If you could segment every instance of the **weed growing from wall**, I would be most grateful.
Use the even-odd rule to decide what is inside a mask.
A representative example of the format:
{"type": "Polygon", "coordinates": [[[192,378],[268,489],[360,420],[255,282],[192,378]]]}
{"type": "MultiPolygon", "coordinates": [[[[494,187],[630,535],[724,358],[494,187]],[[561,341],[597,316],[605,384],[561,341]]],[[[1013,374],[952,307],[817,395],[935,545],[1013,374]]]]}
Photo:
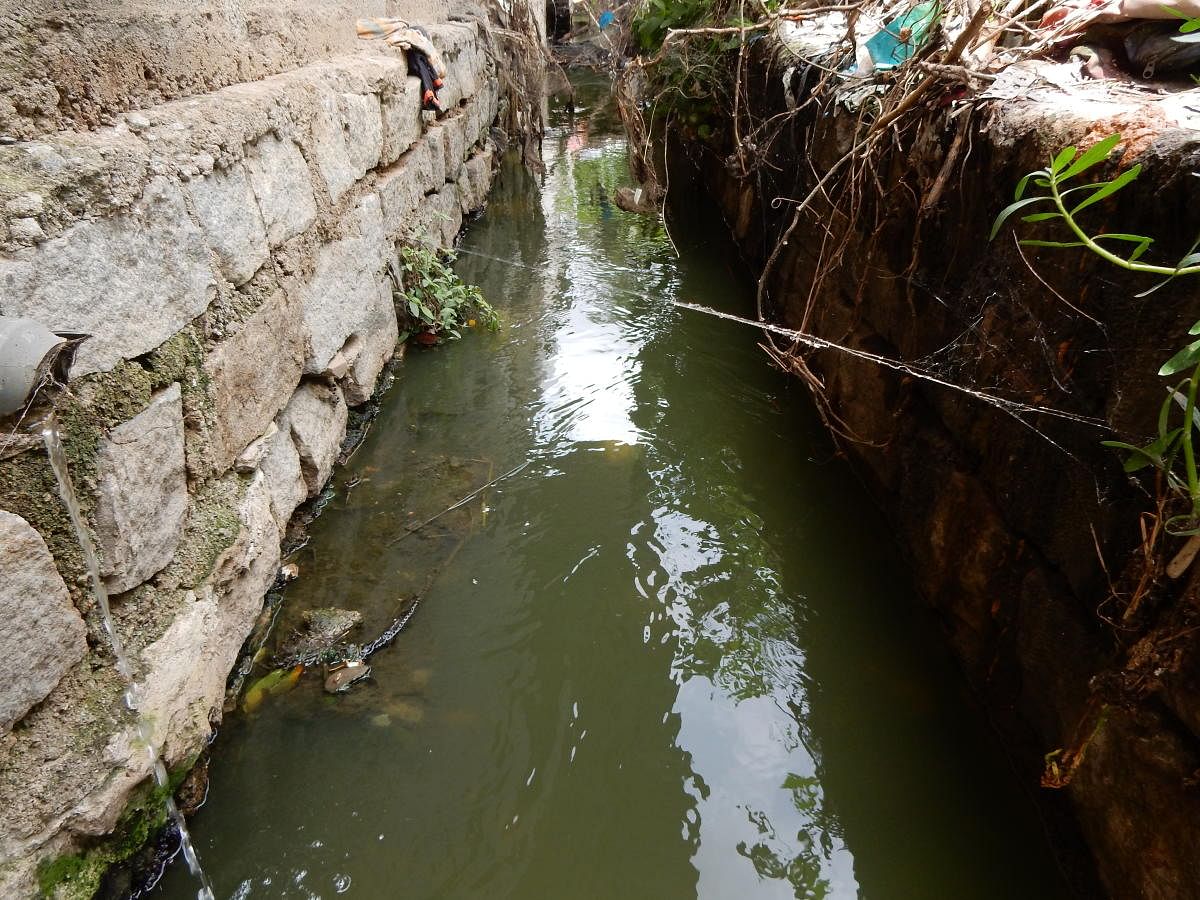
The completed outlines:
{"type": "Polygon", "coordinates": [[[414,246],[402,248],[397,266],[392,267],[393,295],[401,325],[400,342],[412,340],[424,345],[432,345],[461,337],[462,329],[480,326],[494,333],[500,327],[499,315],[485,299],[478,287],[464,282],[450,266],[454,256],[427,247],[414,246]]]}
{"type": "MultiPolygon", "coordinates": [[[[1132,474],[1152,467],[1158,472],[1156,510],[1142,518],[1143,549],[1130,568],[1135,580],[1118,627],[1129,630],[1143,602],[1153,591],[1163,571],[1170,578],[1179,578],[1194,560],[1200,540],[1200,478],[1197,467],[1195,437],[1200,425],[1197,397],[1200,386],[1200,338],[1177,352],[1160,367],[1158,375],[1169,378],[1190,371],[1185,379],[1166,385],[1166,395],[1159,410],[1155,437],[1143,445],[1113,440],[1101,442],[1106,446],[1125,453],[1124,470],[1132,474]],[[1191,538],[1170,563],[1163,567],[1162,534],[1191,538]]],[[[1137,296],[1146,296],[1179,276],[1200,273],[1200,236],[1173,267],[1147,262],[1145,256],[1156,241],[1145,235],[1108,232],[1092,234],[1077,221],[1080,212],[1111,197],[1136,180],[1142,169],[1137,164],[1106,180],[1086,181],[1082,176],[1107,159],[1122,138],[1118,132],[1083,151],[1068,146],[1055,155],[1047,168],[1028,173],[1017,185],[1013,202],[1003,209],[992,226],[992,239],[1014,215],[1026,224],[1049,223],[1066,228],[1065,240],[1021,239],[1021,245],[1048,248],[1082,248],[1125,270],[1159,276],[1159,282],[1137,296]]],[[[1179,663],[1174,643],[1192,630],[1190,623],[1181,630],[1168,613],[1150,625],[1117,667],[1093,679],[1092,691],[1069,745],[1046,754],[1042,786],[1060,789],[1070,784],[1113,705],[1138,701],[1160,675],[1169,660],[1179,663]]],[[[1188,332],[1200,336],[1200,320],[1188,332]]]]}
{"type": "MultiPolygon", "coordinates": [[[[1009,219],[1020,212],[1022,223],[1054,222],[1065,226],[1069,233],[1069,240],[1022,239],[1021,245],[1051,248],[1083,248],[1126,270],[1160,276],[1159,282],[1137,296],[1148,295],[1178,277],[1200,273],[1200,236],[1174,266],[1154,265],[1143,258],[1155,241],[1152,237],[1126,233],[1089,233],[1076,219],[1083,210],[1114,195],[1132,183],[1142,171],[1136,164],[1110,179],[1084,183],[1082,176],[1107,159],[1122,137],[1117,132],[1082,152],[1071,145],[1055,155],[1047,168],[1029,173],[1018,182],[1013,201],[997,216],[990,235],[993,239],[1009,219]]],[[[1171,495],[1186,501],[1186,511],[1169,516],[1163,526],[1168,533],[1183,536],[1200,534],[1200,484],[1194,440],[1200,421],[1196,406],[1200,377],[1200,339],[1190,343],[1164,363],[1157,374],[1168,378],[1190,370],[1190,376],[1169,386],[1157,418],[1157,433],[1149,443],[1140,446],[1120,441],[1105,441],[1103,445],[1128,453],[1124,469],[1131,474],[1152,466],[1162,474],[1171,495]]],[[[1200,335],[1200,320],[1191,327],[1189,335],[1200,335]]]]}

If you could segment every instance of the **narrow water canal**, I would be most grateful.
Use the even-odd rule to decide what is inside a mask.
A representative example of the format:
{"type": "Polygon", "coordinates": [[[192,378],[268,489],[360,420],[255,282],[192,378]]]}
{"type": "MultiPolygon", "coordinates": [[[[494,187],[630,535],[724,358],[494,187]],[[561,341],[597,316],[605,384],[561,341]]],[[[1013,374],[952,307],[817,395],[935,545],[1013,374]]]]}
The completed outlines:
{"type": "MultiPolygon", "coordinates": [[[[424,602],[395,644],[372,657],[374,679],[333,698],[314,674],[250,714],[231,714],[214,748],[209,801],[193,820],[196,844],[220,897],[539,898],[869,898],[1059,898],[1065,895],[1028,799],[961,694],[960,681],[891,556],[886,528],[824,439],[801,389],[770,369],[751,330],[671,308],[671,297],[744,313],[753,303],[728,246],[697,222],[672,223],[679,259],[657,221],[617,210],[612,193],[627,181],[624,146],[593,84],[574,120],[560,110],[545,145],[549,172],[541,182],[508,165],[483,218],[469,227],[458,268],[502,310],[506,326],[436,350],[409,354],[366,442],[336,479],[338,493],[314,525],[278,631],[306,608],[335,605],[364,611],[363,641],[384,627],[404,597],[424,591],[424,602]],[[527,461],[528,467],[415,537],[396,536],[491,478],[527,461]]],[[[176,864],[153,895],[195,897],[186,869],[176,864]]]]}

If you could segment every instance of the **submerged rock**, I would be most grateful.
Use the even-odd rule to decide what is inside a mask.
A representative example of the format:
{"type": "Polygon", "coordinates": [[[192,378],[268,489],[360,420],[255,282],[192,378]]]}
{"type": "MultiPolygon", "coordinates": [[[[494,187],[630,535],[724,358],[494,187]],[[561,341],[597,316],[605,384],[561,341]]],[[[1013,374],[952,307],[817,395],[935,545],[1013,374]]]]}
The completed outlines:
{"type": "Polygon", "coordinates": [[[370,676],[371,672],[371,666],[361,660],[353,660],[328,670],[324,686],[325,691],[329,693],[341,693],[346,691],[354,684],[370,676]]]}
{"type": "Polygon", "coordinates": [[[276,654],[276,662],[282,665],[311,665],[319,661],[333,661],[322,659],[328,654],[335,652],[335,645],[363,620],[359,611],[325,607],[305,611],[299,628],[281,644],[276,654]]]}

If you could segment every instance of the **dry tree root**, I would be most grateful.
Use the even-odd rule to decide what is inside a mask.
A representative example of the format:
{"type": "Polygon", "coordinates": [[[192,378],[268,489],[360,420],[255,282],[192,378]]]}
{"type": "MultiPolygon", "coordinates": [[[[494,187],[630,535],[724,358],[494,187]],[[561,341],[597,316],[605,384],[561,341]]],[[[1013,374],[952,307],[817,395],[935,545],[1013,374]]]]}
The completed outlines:
{"type": "MultiPolygon", "coordinates": [[[[920,222],[936,213],[967,153],[973,125],[969,104],[951,119],[944,115],[946,90],[978,87],[996,78],[987,68],[998,43],[1026,30],[1024,19],[1045,0],[1011,0],[996,13],[991,1],[960,0],[950,5],[945,17],[958,16],[959,27],[940,51],[930,45],[884,76],[885,91],[862,105],[849,149],[813,178],[801,200],[776,199],[771,206],[791,204],[790,214],[770,245],[756,285],[756,315],[761,322],[774,318],[770,293],[787,249],[806,228],[821,236],[812,263],[813,275],[798,330],[807,331],[826,282],[844,277],[846,236],[850,228],[868,232],[858,263],[871,266],[890,205],[911,197],[918,224],[906,275],[913,276],[918,259],[920,222]],[[951,121],[946,155],[937,174],[923,184],[894,183],[883,174],[894,168],[894,156],[911,148],[922,126],[940,118],[951,121]]],[[[776,30],[783,21],[798,22],[835,11],[848,14],[848,44],[854,41],[853,22],[865,11],[885,22],[898,12],[870,0],[832,6],[796,6],[773,11],[749,0],[717,0],[708,24],[668,30],[660,48],[652,56],[635,59],[616,79],[615,95],[631,144],[631,172],[653,201],[665,200],[660,174],[654,164],[651,148],[657,107],[688,98],[685,84],[707,80],[713,101],[719,101],[734,140],[725,165],[739,178],[748,181],[770,166],[769,149],[801,115],[837,104],[844,81],[838,74],[852,54],[843,47],[832,51],[828,65],[800,60],[799,64],[818,82],[801,101],[788,96],[788,111],[756,119],[745,71],[749,39],[776,30]],[[738,39],[716,63],[690,55],[692,45],[712,47],[714,39],[738,39]],[[746,21],[745,14],[755,6],[760,10],[756,21],[746,21]],[[676,79],[655,78],[669,67],[676,79]]],[[[827,425],[836,435],[869,444],[836,413],[827,399],[824,382],[810,364],[811,349],[765,332],[764,349],[776,364],[797,376],[809,388],[827,425]]],[[[799,157],[816,160],[820,129],[808,126],[799,157]]],[[[785,44],[776,40],[767,68],[780,68],[785,44]]],[[[1027,53],[1023,48],[1008,48],[1005,63],[1027,53]]],[[[864,290],[867,279],[859,278],[857,290],[864,290]]]]}
{"type": "Polygon", "coordinates": [[[546,92],[548,67],[557,65],[542,42],[532,4],[538,0],[512,0],[503,4],[497,0],[490,0],[487,7],[491,20],[491,27],[483,31],[487,38],[484,48],[495,64],[495,69],[505,89],[506,102],[501,113],[502,128],[521,146],[522,161],[531,171],[539,173],[545,171],[540,148],[546,131],[542,105],[539,100],[546,92]]]}

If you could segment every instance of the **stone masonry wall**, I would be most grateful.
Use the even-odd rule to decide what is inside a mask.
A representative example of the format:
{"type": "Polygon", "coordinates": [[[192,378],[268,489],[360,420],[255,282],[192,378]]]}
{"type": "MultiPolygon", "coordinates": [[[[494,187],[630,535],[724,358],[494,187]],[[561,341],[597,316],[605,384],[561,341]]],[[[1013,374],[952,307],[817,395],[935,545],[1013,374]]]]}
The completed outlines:
{"type": "MultiPolygon", "coordinates": [[[[387,270],[399,240],[452,244],[465,214],[482,206],[494,170],[489,130],[501,102],[485,33],[479,21],[442,22],[430,28],[450,67],[443,117],[420,112],[418,81],[407,76],[403,55],[377,45],[353,46],[353,15],[363,3],[330,4],[347,15],[331,45],[341,56],[299,51],[285,58],[306,66],[196,94],[208,84],[181,85],[178,98],[129,113],[129,90],[92,122],[83,107],[20,119],[30,139],[0,146],[0,315],[31,317],[54,329],[90,332],[55,408],[78,491],[95,536],[120,632],[135,659],[155,737],[171,768],[189,765],[221,717],[227,677],[279,568],[281,535],[297,506],[320,491],[340,450],[349,408],[366,402],[397,347],[398,327],[387,270]],[[93,130],[51,131],[84,120],[93,130]]],[[[120,824],[150,767],[120,702],[121,684],[88,591],[81,556],[41,447],[20,432],[0,437],[0,774],[0,897],[34,895],[39,863],[97,846],[120,824]]]]}

